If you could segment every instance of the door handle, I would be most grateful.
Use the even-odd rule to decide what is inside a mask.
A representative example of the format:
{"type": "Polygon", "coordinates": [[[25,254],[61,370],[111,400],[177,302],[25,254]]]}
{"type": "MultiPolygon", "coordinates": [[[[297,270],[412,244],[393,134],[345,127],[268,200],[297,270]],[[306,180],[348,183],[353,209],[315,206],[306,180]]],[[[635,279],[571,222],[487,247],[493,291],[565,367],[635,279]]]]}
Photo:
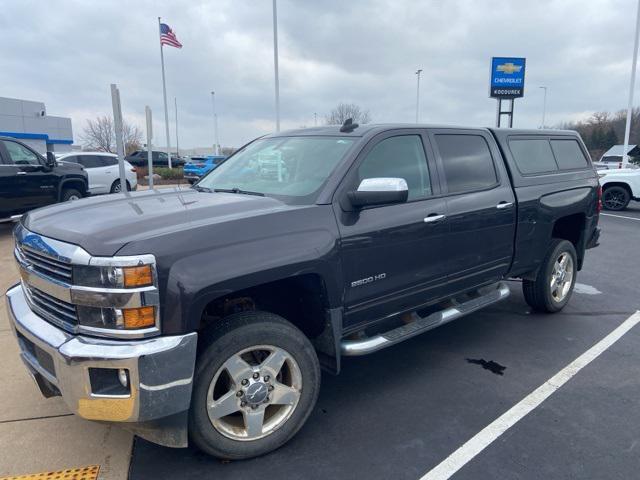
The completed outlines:
{"type": "Polygon", "coordinates": [[[25,171],[19,170],[21,171],[17,171],[17,175],[27,175],[27,172],[25,171]]]}
{"type": "Polygon", "coordinates": [[[445,215],[437,214],[432,214],[424,218],[424,222],[427,223],[432,223],[440,221],[446,218],[446,216],[445,215]]]}
{"type": "Polygon", "coordinates": [[[513,206],[513,202],[509,202],[503,201],[496,205],[497,210],[498,209],[504,209],[509,208],[513,206]]]}

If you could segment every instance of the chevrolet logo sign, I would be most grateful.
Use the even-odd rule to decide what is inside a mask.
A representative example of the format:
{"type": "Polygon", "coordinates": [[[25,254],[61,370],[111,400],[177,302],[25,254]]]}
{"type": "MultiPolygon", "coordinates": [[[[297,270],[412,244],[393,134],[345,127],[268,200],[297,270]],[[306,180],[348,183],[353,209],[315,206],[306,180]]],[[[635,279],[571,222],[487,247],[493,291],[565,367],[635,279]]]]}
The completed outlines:
{"type": "Polygon", "coordinates": [[[516,65],[510,62],[499,65],[496,67],[497,71],[502,72],[508,74],[512,74],[518,72],[520,72],[522,68],[522,65],[516,65]]]}

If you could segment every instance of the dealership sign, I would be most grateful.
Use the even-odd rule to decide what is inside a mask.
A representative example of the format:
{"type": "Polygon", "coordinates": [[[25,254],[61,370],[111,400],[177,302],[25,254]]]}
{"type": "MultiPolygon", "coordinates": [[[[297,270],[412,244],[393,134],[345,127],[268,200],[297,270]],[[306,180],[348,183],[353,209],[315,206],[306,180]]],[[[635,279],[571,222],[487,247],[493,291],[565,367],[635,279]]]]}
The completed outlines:
{"type": "Polygon", "coordinates": [[[526,58],[500,57],[493,57],[491,63],[490,97],[499,98],[512,98],[523,97],[524,93],[525,70],[526,58]]]}

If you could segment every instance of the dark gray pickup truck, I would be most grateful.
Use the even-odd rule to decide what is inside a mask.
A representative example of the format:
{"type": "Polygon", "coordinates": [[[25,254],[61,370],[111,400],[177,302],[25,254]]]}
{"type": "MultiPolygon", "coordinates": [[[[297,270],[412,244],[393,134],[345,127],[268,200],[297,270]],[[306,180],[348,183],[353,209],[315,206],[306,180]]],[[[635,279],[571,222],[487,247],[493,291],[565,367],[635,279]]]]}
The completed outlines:
{"type": "Polygon", "coordinates": [[[25,215],[15,230],[15,253],[22,281],[7,291],[8,311],[25,365],[45,396],[61,395],[71,410],[86,419],[120,424],[142,437],[166,446],[183,447],[190,441],[209,454],[236,460],[263,454],[285,444],[303,425],[318,398],[321,368],[338,374],[342,357],[372,353],[501,300],[510,293],[504,279],[521,277],[526,301],[536,310],[555,313],[567,304],[587,249],[597,245],[601,189],[582,141],[574,131],[531,131],[408,125],[357,125],[347,122],[343,126],[315,128],[268,135],[249,143],[190,189],[124,193],[43,208],[25,215]]]}

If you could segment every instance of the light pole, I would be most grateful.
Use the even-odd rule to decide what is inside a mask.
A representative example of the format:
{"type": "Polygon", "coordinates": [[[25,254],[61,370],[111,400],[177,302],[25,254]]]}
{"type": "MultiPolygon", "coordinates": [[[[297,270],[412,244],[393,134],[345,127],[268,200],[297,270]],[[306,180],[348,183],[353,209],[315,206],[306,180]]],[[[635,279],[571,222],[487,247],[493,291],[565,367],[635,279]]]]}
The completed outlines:
{"type": "Polygon", "coordinates": [[[275,98],[276,120],[276,131],[279,132],[280,130],[280,117],[279,84],[278,56],[277,16],[277,9],[276,0],[273,0],[273,24],[274,46],[274,62],[275,84],[275,98]]]}
{"type": "Polygon", "coordinates": [[[547,91],[548,87],[546,86],[540,86],[539,88],[544,90],[543,104],[542,117],[541,129],[544,129],[545,127],[546,105],[547,99],[547,91]]]}
{"type": "Polygon", "coordinates": [[[314,112],[314,126],[317,126],[317,113],[314,112]]]}
{"type": "Polygon", "coordinates": [[[639,0],[637,10],[636,26],[634,34],[634,48],[629,92],[627,114],[626,118],[624,142],[622,157],[622,168],[626,167],[628,163],[628,156],[627,154],[629,142],[631,121],[633,102],[634,88],[636,72],[638,51],[638,44],[639,40],[638,36],[640,28],[640,0],[639,0]]]}
{"type": "Polygon", "coordinates": [[[214,143],[215,141],[214,149],[214,153],[215,155],[219,155],[219,149],[218,128],[217,115],[215,101],[215,92],[211,90],[212,102],[212,106],[214,125],[214,143]]]}
{"type": "Polygon", "coordinates": [[[177,97],[174,97],[175,117],[176,140],[176,155],[178,159],[179,157],[179,144],[178,123],[178,112],[177,101],[177,97]]]}
{"type": "Polygon", "coordinates": [[[415,73],[417,76],[417,85],[416,106],[416,123],[419,123],[419,117],[420,97],[420,80],[421,72],[423,71],[422,69],[418,69],[415,73]]]}

